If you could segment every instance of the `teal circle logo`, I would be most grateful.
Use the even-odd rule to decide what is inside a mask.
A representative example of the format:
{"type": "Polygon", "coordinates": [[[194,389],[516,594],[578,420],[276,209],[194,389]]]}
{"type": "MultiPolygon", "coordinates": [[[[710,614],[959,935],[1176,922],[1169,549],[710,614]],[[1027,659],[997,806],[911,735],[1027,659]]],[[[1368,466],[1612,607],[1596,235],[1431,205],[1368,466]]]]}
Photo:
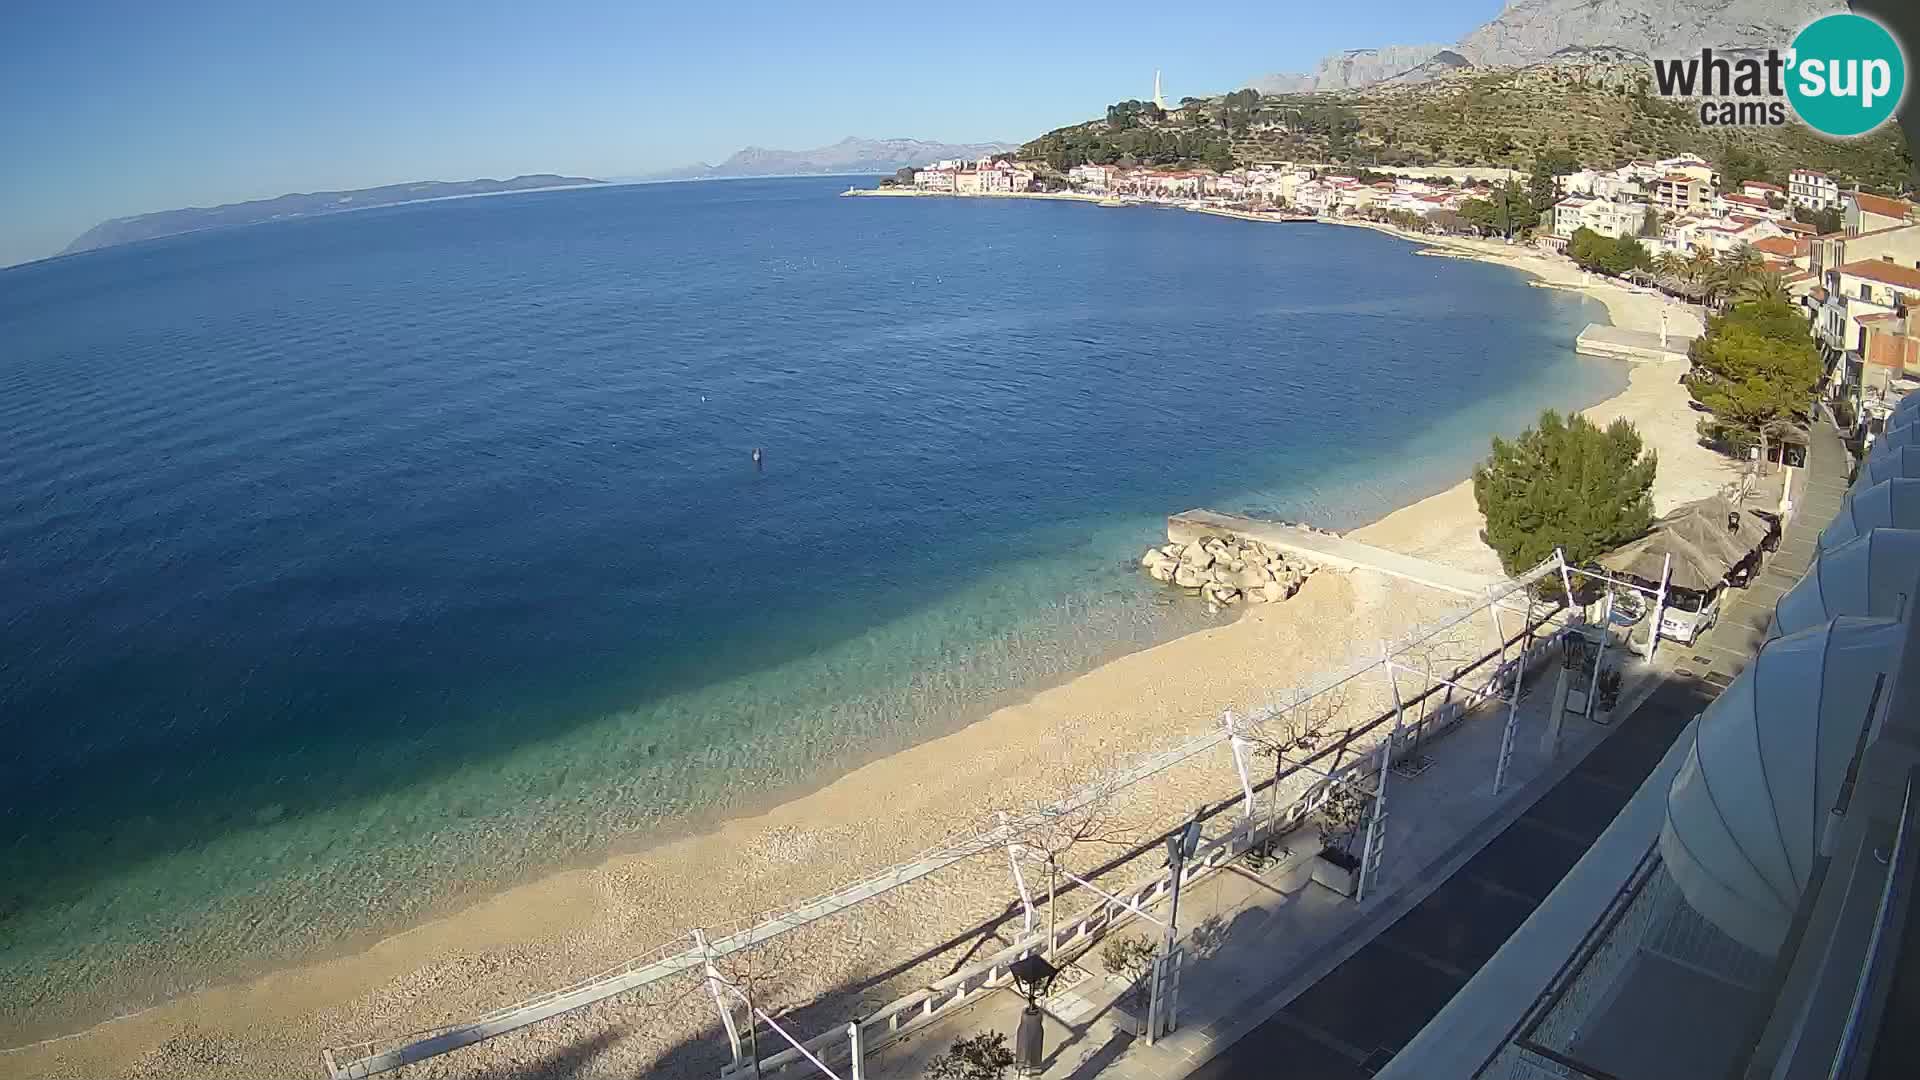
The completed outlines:
{"type": "Polygon", "coordinates": [[[1861,14],[1843,13],[1823,17],[1806,26],[1793,41],[1787,92],[1794,111],[1813,129],[1830,136],[1849,137],[1869,133],[1891,117],[1905,95],[1905,58],[1899,42],[1878,22],[1861,14]]]}

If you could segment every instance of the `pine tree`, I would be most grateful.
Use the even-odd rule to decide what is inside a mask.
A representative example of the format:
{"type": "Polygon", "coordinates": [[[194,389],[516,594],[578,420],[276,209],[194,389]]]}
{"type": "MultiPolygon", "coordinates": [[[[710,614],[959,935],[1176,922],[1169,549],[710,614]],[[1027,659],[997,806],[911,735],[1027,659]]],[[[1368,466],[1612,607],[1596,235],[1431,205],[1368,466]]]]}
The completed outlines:
{"type": "Polygon", "coordinates": [[[1731,311],[1710,321],[1707,333],[1690,346],[1692,367],[1685,380],[1691,396],[1712,413],[1711,432],[1736,451],[1757,442],[1764,452],[1769,436],[1792,424],[1807,410],[1821,371],[1817,349],[1802,318],[1789,302],[1778,299],[1756,298],[1736,305],[1731,311]]]}
{"type": "Polygon", "coordinates": [[[1537,425],[1511,442],[1494,437],[1490,456],[1473,474],[1474,495],[1487,524],[1480,537],[1496,552],[1507,572],[1515,575],[1539,564],[1560,548],[1569,562],[1579,564],[1644,533],[1652,523],[1651,488],[1657,465],[1655,452],[1645,450],[1637,429],[1623,419],[1603,430],[1577,415],[1565,420],[1554,410],[1546,410],[1537,425]]]}

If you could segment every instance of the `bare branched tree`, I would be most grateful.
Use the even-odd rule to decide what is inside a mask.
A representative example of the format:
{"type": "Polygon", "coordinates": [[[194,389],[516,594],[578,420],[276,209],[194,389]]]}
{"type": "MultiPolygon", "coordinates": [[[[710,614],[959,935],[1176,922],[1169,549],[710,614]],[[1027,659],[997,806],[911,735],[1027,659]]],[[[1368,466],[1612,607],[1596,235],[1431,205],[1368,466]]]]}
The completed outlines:
{"type": "MultiPolygon", "coordinates": [[[[1297,765],[1339,737],[1339,722],[1347,710],[1349,687],[1345,682],[1283,704],[1279,702],[1246,717],[1234,717],[1233,732],[1253,749],[1253,753],[1274,758],[1272,813],[1277,821],[1282,805],[1281,781],[1290,765],[1297,765]]],[[[1337,753],[1334,765],[1324,770],[1330,772],[1338,766],[1337,753]]]]}
{"type": "Polygon", "coordinates": [[[775,1017],[789,1006],[781,1004],[785,975],[808,960],[806,944],[798,940],[802,935],[789,932],[725,955],[710,957],[718,987],[721,1008],[746,1016],[744,1035],[750,1062],[756,1064],[763,1059],[759,1043],[760,1012],[775,1017]]]}
{"type": "Polygon", "coordinates": [[[1122,781],[1123,762],[1110,758],[1075,770],[1067,779],[1068,796],[1043,805],[995,810],[996,823],[1008,827],[1010,855],[1044,865],[1047,873],[1047,911],[1049,954],[1056,939],[1056,906],[1061,869],[1071,869],[1073,850],[1091,845],[1125,848],[1139,843],[1137,825],[1124,813],[1127,784],[1122,781]]]}

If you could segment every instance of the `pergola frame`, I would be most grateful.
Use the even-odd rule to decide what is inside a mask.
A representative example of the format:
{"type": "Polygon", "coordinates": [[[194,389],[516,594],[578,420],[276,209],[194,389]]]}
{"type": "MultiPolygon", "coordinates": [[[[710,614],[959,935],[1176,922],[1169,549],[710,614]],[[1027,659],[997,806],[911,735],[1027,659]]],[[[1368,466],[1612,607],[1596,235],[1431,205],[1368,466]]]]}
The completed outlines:
{"type": "MultiPolygon", "coordinates": [[[[1147,757],[1042,810],[1003,816],[995,827],[956,838],[893,866],[870,871],[859,880],[782,912],[734,923],[732,931],[708,940],[705,932],[697,935],[692,950],[671,943],[586,979],[461,1023],[382,1040],[328,1048],[320,1055],[333,1080],[356,1080],[437,1056],[612,997],[690,972],[706,980],[720,1007],[720,990],[739,991],[720,976],[712,961],[836,914],[978,855],[1005,849],[1029,930],[1038,920],[1020,863],[1036,855],[1022,838],[1060,815],[1085,809],[1114,792],[1189,761],[1224,743],[1231,747],[1244,809],[1250,819],[1257,813],[1254,787],[1247,766],[1248,747],[1232,716],[1224,716],[1219,728],[1147,757]]],[[[1484,605],[1492,618],[1499,649],[1474,662],[1476,666],[1498,657],[1496,677],[1508,692],[1489,695],[1508,704],[1506,743],[1495,778],[1495,793],[1503,789],[1522,665],[1510,654],[1498,610],[1515,593],[1556,572],[1570,586],[1569,568],[1559,553],[1528,573],[1489,587],[1484,600],[1414,632],[1398,645],[1384,644],[1379,657],[1354,662],[1342,675],[1317,683],[1314,692],[1296,700],[1295,706],[1384,665],[1393,697],[1392,728],[1381,749],[1380,776],[1363,856],[1359,893],[1374,884],[1386,850],[1385,782],[1405,726],[1405,705],[1392,674],[1403,670],[1484,700],[1489,693],[1394,658],[1422,642],[1430,641],[1473,618],[1484,605]]],[[[1287,761],[1295,768],[1334,784],[1354,782],[1350,777],[1306,763],[1287,761]]],[[[820,1064],[807,1046],[823,1046],[818,1037],[796,1047],[810,1064],[820,1064]]],[[[856,1064],[862,1057],[858,1030],[850,1033],[856,1064]]],[[[733,1073],[744,1064],[758,1074],[760,1062],[741,1063],[737,1049],[733,1073]]],[[[728,1037],[738,1048],[738,1024],[730,1024],[728,1037]]],[[[1144,915],[1137,904],[1125,904],[1130,913],[1144,915]]],[[[769,1021],[790,1043],[793,1038],[769,1021]]],[[[1047,861],[1059,872],[1057,856],[1047,861]]],[[[852,1080],[861,1080],[858,1063],[852,1080]]],[[[1076,883],[1095,888],[1076,875],[1076,883]]]]}

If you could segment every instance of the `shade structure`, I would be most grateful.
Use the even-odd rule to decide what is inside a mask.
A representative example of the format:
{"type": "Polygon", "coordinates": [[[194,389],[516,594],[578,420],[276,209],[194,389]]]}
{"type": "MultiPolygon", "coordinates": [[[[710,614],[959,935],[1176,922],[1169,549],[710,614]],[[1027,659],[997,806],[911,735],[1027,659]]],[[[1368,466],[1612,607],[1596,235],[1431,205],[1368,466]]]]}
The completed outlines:
{"type": "Polygon", "coordinates": [[[1724,498],[1716,496],[1683,506],[1656,522],[1648,534],[1602,557],[1599,561],[1606,568],[1657,584],[1668,555],[1672,555],[1672,586],[1703,592],[1719,585],[1731,569],[1747,558],[1767,539],[1770,529],[1768,523],[1724,498]],[[1736,526],[1729,528],[1730,518],[1736,526]]]}
{"type": "Polygon", "coordinates": [[[1890,479],[1903,478],[1920,478],[1920,445],[1910,445],[1891,449],[1883,454],[1871,454],[1860,466],[1850,490],[1850,494],[1890,479]]]}
{"type": "Polygon", "coordinates": [[[1913,422],[1920,417],[1916,417],[1897,427],[1890,427],[1873,440],[1868,453],[1869,458],[1885,455],[1910,445],[1920,445],[1920,424],[1913,422]]]}
{"type": "Polygon", "coordinates": [[[1830,623],[1767,642],[1751,664],[1701,716],[1695,741],[1670,786],[1659,846],[1666,868],[1691,907],[1730,937],[1763,954],[1773,955],[1783,942],[1810,875],[1873,700],[1879,676],[1892,670],[1903,633],[1899,623],[1888,619],[1842,617],[1830,623]]]}
{"type": "Polygon", "coordinates": [[[1898,617],[1904,605],[1913,601],[1920,586],[1920,530],[1877,528],[1836,546],[1819,551],[1812,565],[1800,581],[1777,602],[1766,638],[1785,636],[1829,622],[1837,616],[1898,617]]]}
{"type": "Polygon", "coordinates": [[[1840,511],[1819,536],[1819,547],[1825,549],[1847,542],[1876,528],[1920,529],[1920,479],[1895,478],[1870,487],[1849,492],[1840,511]]]}

